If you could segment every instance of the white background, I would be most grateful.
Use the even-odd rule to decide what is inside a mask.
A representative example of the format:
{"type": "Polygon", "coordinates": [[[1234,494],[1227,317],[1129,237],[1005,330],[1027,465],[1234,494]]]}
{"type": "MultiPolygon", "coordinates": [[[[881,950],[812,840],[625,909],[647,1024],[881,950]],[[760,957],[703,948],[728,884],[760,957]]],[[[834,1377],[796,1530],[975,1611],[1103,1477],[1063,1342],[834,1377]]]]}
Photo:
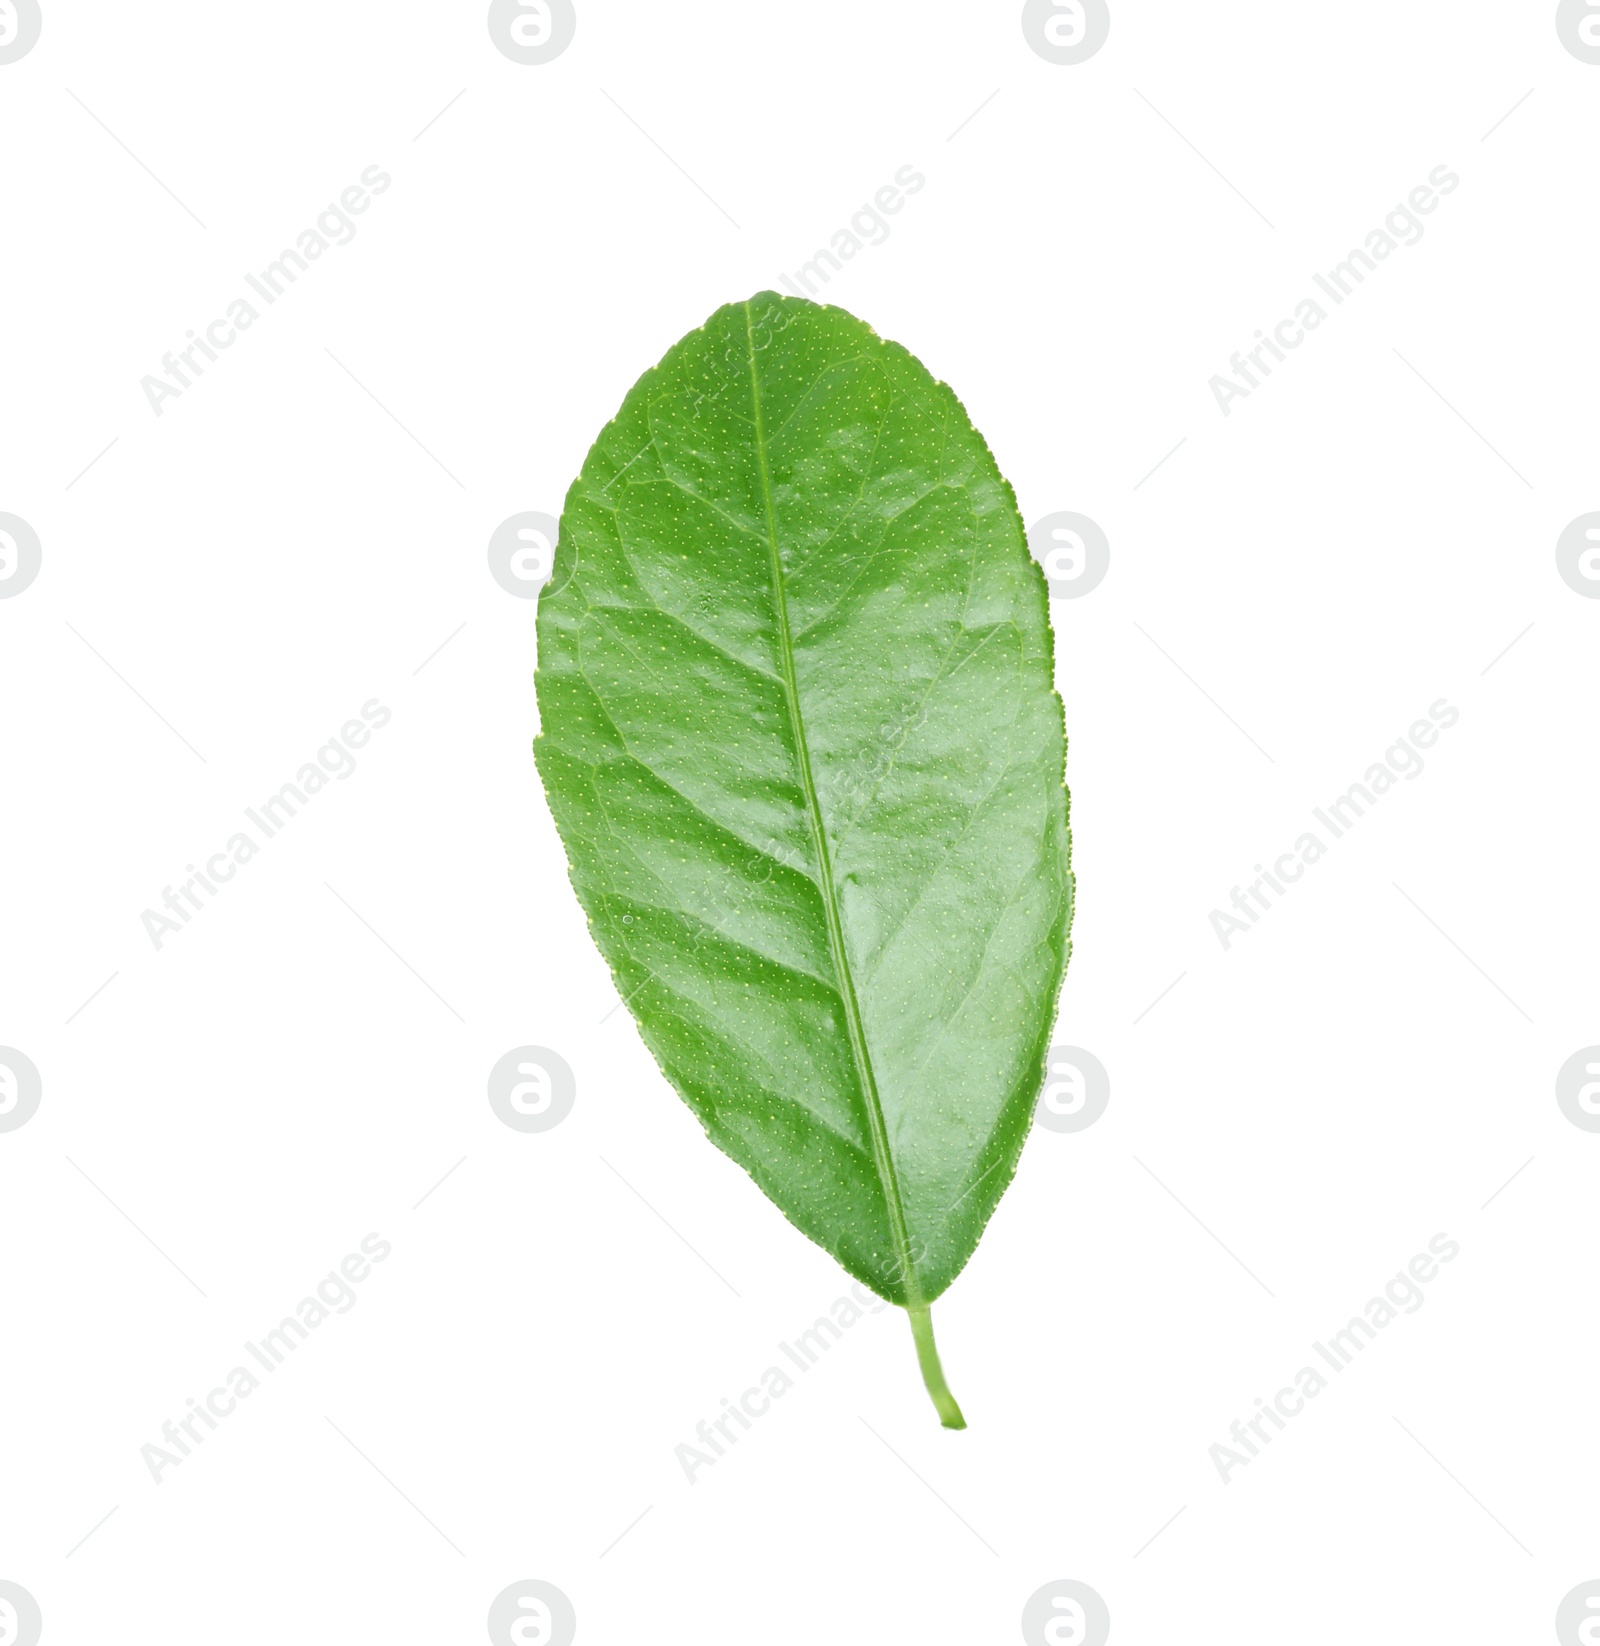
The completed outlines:
{"type": "Polygon", "coordinates": [[[572,1598],[581,1642],[1011,1642],[1029,1594],[1070,1577],[1105,1596],[1116,1642],[1544,1641],[1564,1594],[1596,1576],[1595,1294],[1600,1143],[1557,1109],[1555,1070],[1600,1035],[1595,735],[1599,610],[1556,576],[1556,535],[1599,502],[1594,192],[1600,73],[1562,48],[1548,4],[1114,4],[1110,43],[1081,67],[1054,67],[1028,49],[1014,5],[582,1],[575,44],[548,66],[520,67],[493,49],[480,6],[46,2],[39,46],[0,72],[1,505],[38,531],[44,569],[0,614],[0,1037],[42,1070],[40,1112],[0,1141],[1,1574],[40,1601],[47,1642],[472,1642],[507,1584],[540,1577],[572,1598]],[[1036,1132],[983,1243],[934,1316],[968,1433],[938,1429],[898,1311],[866,1319],[692,1487],[673,1454],[849,1284],[714,1148],[652,1064],[585,931],[531,759],[535,608],[489,578],[488,534],[516,510],[556,511],[592,440],[639,373],[710,311],[792,273],[907,163],[928,184],[825,291],[955,385],[1029,519],[1077,509],[1108,533],[1111,573],[1090,596],[1054,602],[1080,899],[1059,1032],[1110,1069],[1111,1107],[1087,1132],[1036,1132]],[[1222,416],[1206,383],[1443,163],[1461,186],[1260,390],[1222,416]],[[1442,697],[1460,722],[1273,911],[1224,952],[1207,918],[1442,697]],[[337,781],[158,952],[140,917],[375,696],[394,717],[337,781]],[[372,1230],[394,1254],[192,1457],[154,1483],[140,1454],[372,1230]],[[1461,1255],[1260,1457],[1222,1483],[1208,1453],[1441,1231],[1461,1255]],[[139,384],[374,163],[393,188],[158,419],[139,384]],[[527,1043],[556,1048],[577,1072],[577,1107],[555,1131],[514,1133],[485,1101],[490,1065],[527,1043]]]}

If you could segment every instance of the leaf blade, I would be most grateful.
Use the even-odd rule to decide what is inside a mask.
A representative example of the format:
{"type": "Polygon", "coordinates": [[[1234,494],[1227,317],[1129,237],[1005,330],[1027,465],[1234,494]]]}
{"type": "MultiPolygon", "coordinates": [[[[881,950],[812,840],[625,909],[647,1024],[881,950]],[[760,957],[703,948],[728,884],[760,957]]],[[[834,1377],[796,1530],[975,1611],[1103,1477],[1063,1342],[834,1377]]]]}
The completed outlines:
{"type": "Polygon", "coordinates": [[[1047,601],[1008,488],[954,395],[907,353],[841,311],[767,295],[721,310],[642,378],[597,442],[567,500],[554,577],[539,608],[540,770],[591,928],[652,1053],[708,1131],[798,1226],[880,1294],[913,1308],[935,1299],[964,1264],[1012,1174],[1037,1094],[1067,948],[1072,899],[1061,705],[1054,692],[1047,601]]]}

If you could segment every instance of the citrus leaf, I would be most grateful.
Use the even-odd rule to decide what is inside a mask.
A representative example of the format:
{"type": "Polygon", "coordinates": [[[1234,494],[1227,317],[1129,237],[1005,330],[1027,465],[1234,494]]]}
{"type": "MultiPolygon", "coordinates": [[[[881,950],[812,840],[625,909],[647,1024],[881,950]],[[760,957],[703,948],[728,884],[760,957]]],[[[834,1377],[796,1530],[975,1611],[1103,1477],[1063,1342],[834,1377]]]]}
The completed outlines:
{"type": "Polygon", "coordinates": [[[766,293],[721,309],[640,379],[594,445],[566,500],[551,580],[540,597],[537,763],[590,928],[649,1049],[715,1144],[740,1164],[792,1222],[868,1287],[909,1310],[924,1373],[946,1425],[962,1426],[939,1369],[926,1309],[965,1265],[1014,1170],[1033,1113],[1066,960],[1072,900],[1062,706],[1054,691],[1047,597],[1010,490],[956,397],[907,352],[842,310],[766,293]]]}

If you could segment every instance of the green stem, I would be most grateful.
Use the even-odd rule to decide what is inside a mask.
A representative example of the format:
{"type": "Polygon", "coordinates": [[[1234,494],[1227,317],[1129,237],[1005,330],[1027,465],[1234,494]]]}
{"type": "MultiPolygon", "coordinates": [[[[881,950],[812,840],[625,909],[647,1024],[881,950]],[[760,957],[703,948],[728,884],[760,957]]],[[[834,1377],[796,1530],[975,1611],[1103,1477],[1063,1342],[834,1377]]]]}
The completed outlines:
{"type": "Polygon", "coordinates": [[[922,1305],[906,1309],[909,1315],[919,1363],[925,1385],[945,1428],[958,1430],[966,1428],[966,1423],[959,1407],[946,1382],[934,1338],[929,1307],[922,1305]]]}

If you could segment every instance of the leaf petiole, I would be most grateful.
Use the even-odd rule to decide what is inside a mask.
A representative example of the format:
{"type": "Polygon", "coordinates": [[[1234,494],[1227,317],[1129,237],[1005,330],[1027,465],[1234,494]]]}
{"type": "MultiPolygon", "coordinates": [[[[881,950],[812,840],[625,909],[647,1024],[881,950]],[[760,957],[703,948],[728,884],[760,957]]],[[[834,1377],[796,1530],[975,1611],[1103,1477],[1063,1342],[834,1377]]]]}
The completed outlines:
{"type": "Polygon", "coordinates": [[[946,1382],[934,1338],[929,1306],[907,1307],[921,1372],[927,1389],[944,1427],[957,1430],[965,1429],[967,1425],[960,1409],[946,1382]]]}

